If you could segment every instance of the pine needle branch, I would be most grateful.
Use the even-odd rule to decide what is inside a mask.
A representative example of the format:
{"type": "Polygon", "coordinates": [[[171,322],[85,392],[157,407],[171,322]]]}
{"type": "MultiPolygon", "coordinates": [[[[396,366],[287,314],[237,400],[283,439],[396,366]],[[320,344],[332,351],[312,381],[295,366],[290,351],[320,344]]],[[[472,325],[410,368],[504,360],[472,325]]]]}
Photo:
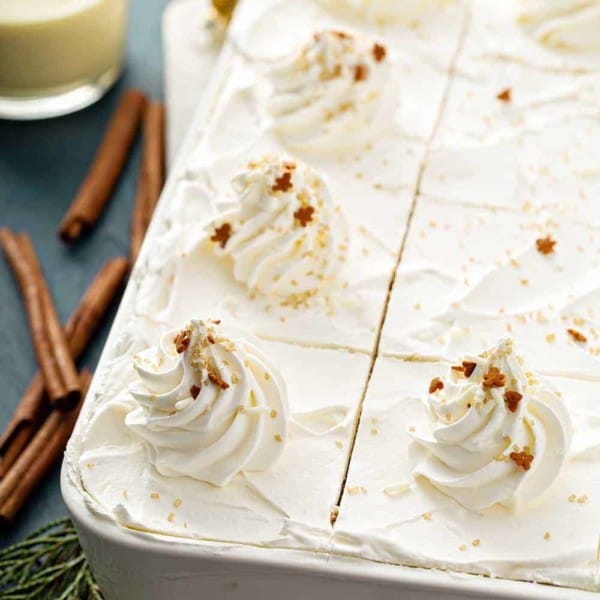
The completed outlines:
{"type": "Polygon", "coordinates": [[[50,523],[35,531],[23,541],[0,551],[0,600],[44,600],[51,598],[58,600],[102,600],[102,594],[94,579],[80,544],[74,527],[70,519],[64,518],[50,523]]]}

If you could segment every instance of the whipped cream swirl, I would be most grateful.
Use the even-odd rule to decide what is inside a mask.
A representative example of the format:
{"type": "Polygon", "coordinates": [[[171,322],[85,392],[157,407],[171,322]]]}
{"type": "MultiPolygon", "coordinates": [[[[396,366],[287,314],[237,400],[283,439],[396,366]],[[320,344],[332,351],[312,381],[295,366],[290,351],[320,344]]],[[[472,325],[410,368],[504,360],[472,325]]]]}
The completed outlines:
{"type": "Polygon", "coordinates": [[[214,224],[211,238],[217,254],[229,256],[233,261],[233,272],[235,279],[246,284],[250,290],[282,298],[311,296],[332,283],[347,257],[349,240],[349,227],[340,207],[334,204],[322,177],[310,167],[299,162],[266,157],[257,162],[250,163],[247,170],[235,178],[232,183],[240,201],[239,207],[220,216],[214,224]]]}
{"type": "Polygon", "coordinates": [[[323,31],[314,34],[313,38],[302,50],[271,71],[273,94],[268,105],[277,131],[290,146],[309,146],[313,150],[315,146],[338,147],[361,142],[375,125],[377,118],[384,116],[383,105],[390,89],[387,51],[385,46],[373,40],[340,31],[323,31]]]}
{"type": "Polygon", "coordinates": [[[558,50],[576,52],[600,52],[600,0],[520,0],[520,6],[519,21],[528,31],[533,38],[540,43],[558,50]]]}
{"type": "Polygon", "coordinates": [[[523,368],[522,359],[514,354],[511,340],[504,340],[491,350],[477,356],[464,358],[461,364],[451,367],[445,377],[432,380],[425,402],[429,419],[427,423],[409,427],[409,433],[417,443],[420,450],[414,472],[428,480],[431,484],[470,510],[480,510],[499,503],[513,510],[538,498],[552,483],[559,473],[569,450],[571,435],[571,423],[566,407],[560,397],[544,382],[523,368]]]}
{"type": "Polygon", "coordinates": [[[288,412],[286,386],[274,365],[252,344],[244,339],[232,340],[225,335],[217,321],[195,321],[182,330],[167,333],[162,339],[159,347],[151,348],[136,355],[133,364],[141,380],[130,388],[130,393],[140,405],[126,416],[126,425],[147,443],[151,460],[158,471],[164,476],[186,476],[224,487],[238,472],[267,470],[280,457],[286,440],[288,412]]]}

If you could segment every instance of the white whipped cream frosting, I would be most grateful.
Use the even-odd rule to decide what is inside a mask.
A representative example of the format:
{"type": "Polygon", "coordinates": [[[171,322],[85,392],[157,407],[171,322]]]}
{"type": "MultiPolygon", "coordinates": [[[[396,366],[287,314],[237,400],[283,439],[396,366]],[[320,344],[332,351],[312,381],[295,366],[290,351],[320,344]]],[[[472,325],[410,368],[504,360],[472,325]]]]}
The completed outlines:
{"type": "Polygon", "coordinates": [[[432,381],[425,402],[429,419],[425,427],[409,427],[409,434],[426,453],[418,460],[413,473],[426,479],[434,486],[470,510],[481,510],[498,503],[514,510],[537,499],[552,483],[559,473],[568,453],[571,439],[571,421],[565,404],[549,385],[524,368],[522,359],[515,355],[511,340],[503,340],[495,347],[479,356],[466,356],[459,366],[449,368],[446,376],[432,381]]]}
{"type": "Polygon", "coordinates": [[[250,163],[246,171],[235,177],[232,183],[239,199],[239,206],[219,216],[211,231],[216,254],[232,257],[233,275],[237,281],[245,283],[251,292],[257,291],[265,295],[283,298],[315,294],[325,287],[335,285],[336,278],[348,255],[349,237],[349,226],[340,206],[335,204],[321,175],[309,166],[298,161],[265,157],[259,161],[250,163]],[[220,239],[219,232],[226,232],[220,239]]]}
{"type": "Polygon", "coordinates": [[[268,109],[274,121],[274,128],[288,145],[296,147],[324,147],[328,149],[361,143],[375,128],[379,118],[385,115],[384,105],[390,97],[389,64],[388,50],[384,44],[360,34],[335,30],[323,30],[315,33],[312,38],[302,49],[271,70],[270,75],[273,87],[272,96],[269,100],[268,109]]]}
{"type": "Polygon", "coordinates": [[[220,486],[228,484],[235,475],[241,472],[266,470],[276,462],[281,454],[287,437],[288,413],[286,386],[277,369],[255,345],[243,339],[230,339],[217,322],[196,320],[180,331],[171,331],[164,335],[158,347],[153,347],[134,355],[134,366],[140,380],[130,387],[130,393],[139,405],[126,416],[125,424],[146,442],[151,462],[163,476],[186,476],[220,486]]]}
{"type": "Polygon", "coordinates": [[[519,23],[525,27],[533,38],[542,44],[558,50],[569,52],[600,52],[600,1],[596,0],[521,0],[519,6],[520,11],[518,17],[519,23]]]}
{"type": "Polygon", "coordinates": [[[404,0],[400,1],[396,0],[322,0],[324,5],[339,11],[347,11],[349,13],[379,24],[386,24],[398,21],[417,17],[422,15],[433,8],[439,8],[452,3],[456,0],[404,0]]]}

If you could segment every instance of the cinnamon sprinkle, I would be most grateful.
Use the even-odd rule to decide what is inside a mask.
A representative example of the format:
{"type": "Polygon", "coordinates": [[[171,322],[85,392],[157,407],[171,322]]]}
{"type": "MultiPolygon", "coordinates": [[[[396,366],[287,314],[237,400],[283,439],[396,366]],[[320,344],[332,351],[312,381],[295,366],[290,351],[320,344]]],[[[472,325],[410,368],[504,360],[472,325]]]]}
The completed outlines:
{"type": "Polygon", "coordinates": [[[363,64],[359,64],[355,66],[354,73],[354,81],[357,82],[363,81],[367,79],[368,75],[368,67],[363,64]]]}
{"type": "Polygon", "coordinates": [[[488,371],[483,377],[482,386],[486,388],[499,387],[503,387],[505,384],[505,375],[501,373],[497,367],[491,366],[488,371]]]}
{"type": "Polygon", "coordinates": [[[517,452],[511,452],[509,456],[511,460],[513,460],[517,466],[521,468],[526,471],[529,470],[534,459],[534,456],[529,452],[529,448],[525,447],[523,451],[517,452]]]}
{"type": "Polygon", "coordinates": [[[272,187],[272,192],[287,192],[293,189],[293,184],[291,179],[292,175],[290,171],[285,171],[282,175],[276,178],[273,186],[272,187]]]}
{"type": "Polygon", "coordinates": [[[299,222],[300,226],[305,227],[313,220],[313,215],[315,211],[313,206],[308,205],[299,207],[293,214],[295,220],[299,222]]]}
{"type": "Polygon", "coordinates": [[[506,103],[511,102],[512,98],[512,92],[511,88],[506,88],[496,95],[498,100],[506,103]]]}
{"type": "Polygon", "coordinates": [[[513,413],[517,411],[519,403],[523,397],[519,392],[511,390],[505,392],[504,397],[505,402],[508,409],[513,413]]]}
{"type": "Polygon", "coordinates": [[[198,396],[202,388],[196,385],[192,385],[190,389],[190,393],[193,399],[196,399],[198,396]]]}
{"type": "Polygon", "coordinates": [[[442,380],[440,378],[436,377],[431,380],[429,387],[429,394],[434,393],[444,388],[444,384],[442,380]]]}
{"type": "Polygon", "coordinates": [[[554,248],[557,242],[548,235],[547,237],[536,239],[536,246],[538,251],[542,254],[546,255],[550,254],[554,252],[554,248]]]}
{"type": "Polygon", "coordinates": [[[224,249],[228,241],[232,234],[232,227],[230,223],[224,223],[220,226],[215,228],[214,232],[210,239],[212,241],[219,244],[224,249]]]}
{"type": "Polygon", "coordinates": [[[386,56],[387,52],[386,47],[378,43],[374,43],[372,51],[373,55],[376,62],[381,62],[386,56]]]}
{"type": "Polygon", "coordinates": [[[574,341],[583,343],[587,342],[587,338],[584,334],[574,329],[570,328],[566,330],[568,331],[567,332],[574,341]]]}
{"type": "Polygon", "coordinates": [[[464,361],[463,360],[462,365],[464,369],[464,374],[467,379],[471,376],[477,365],[477,363],[469,361],[464,361]]]}

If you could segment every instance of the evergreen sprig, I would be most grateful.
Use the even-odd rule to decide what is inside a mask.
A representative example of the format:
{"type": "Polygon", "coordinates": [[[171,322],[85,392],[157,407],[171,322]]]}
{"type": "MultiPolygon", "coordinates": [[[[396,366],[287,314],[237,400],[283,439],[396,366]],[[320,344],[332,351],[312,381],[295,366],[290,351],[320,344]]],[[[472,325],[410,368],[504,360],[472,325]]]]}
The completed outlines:
{"type": "Polygon", "coordinates": [[[68,517],[52,522],[35,531],[21,542],[0,551],[0,600],[102,600],[100,589],[94,580],[73,524],[68,517]]]}

